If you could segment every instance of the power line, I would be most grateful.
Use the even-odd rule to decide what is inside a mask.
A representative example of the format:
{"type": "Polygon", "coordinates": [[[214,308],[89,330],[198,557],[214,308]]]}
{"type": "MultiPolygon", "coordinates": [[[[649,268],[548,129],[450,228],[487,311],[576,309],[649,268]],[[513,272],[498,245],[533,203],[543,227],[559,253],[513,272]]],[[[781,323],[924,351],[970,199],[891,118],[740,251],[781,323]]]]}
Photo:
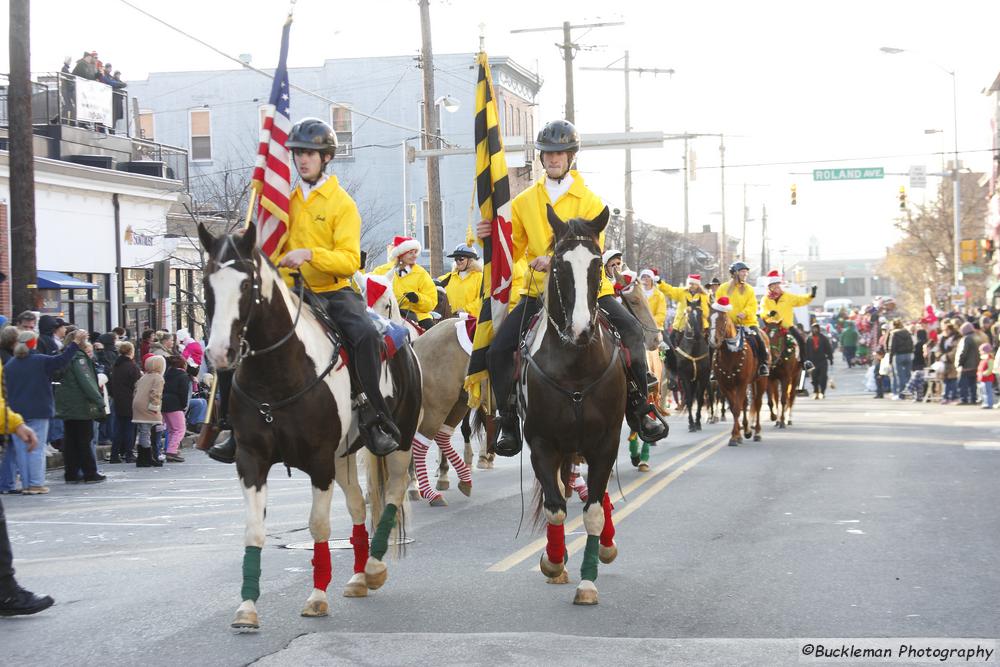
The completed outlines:
{"type": "MultiPolygon", "coordinates": [[[[938,151],[934,152],[928,152],[855,157],[844,158],[812,159],[803,160],[736,164],[725,163],[725,169],[734,168],[765,167],[772,166],[787,166],[841,162],[903,158],[948,156],[952,155],[954,151],[938,151]]],[[[997,151],[992,148],[985,149],[960,150],[959,154],[992,153],[997,151]]],[[[699,165],[697,170],[718,169],[722,165],[699,165]]],[[[647,169],[634,169],[633,172],[655,172],[663,170],[655,168],[647,169]]],[[[681,167],[677,171],[684,171],[681,167]]]]}

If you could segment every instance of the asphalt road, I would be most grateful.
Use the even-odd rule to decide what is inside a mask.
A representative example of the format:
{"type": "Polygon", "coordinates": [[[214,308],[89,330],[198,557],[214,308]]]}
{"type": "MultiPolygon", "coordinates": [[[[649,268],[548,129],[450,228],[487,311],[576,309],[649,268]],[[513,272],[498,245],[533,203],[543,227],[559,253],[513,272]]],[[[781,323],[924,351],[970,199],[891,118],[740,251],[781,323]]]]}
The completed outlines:
{"type": "MultiPolygon", "coordinates": [[[[330,617],[310,620],[298,614],[311,589],[311,539],[307,529],[310,487],[303,473],[272,469],[259,610],[263,629],[252,636],[229,631],[241,584],[243,507],[234,469],[190,452],[187,462],[156,469],[105,465],[107,484],[69,487],[54,473],[49,496],[4,496],[18,577],[26,587],[55,596],[56,606],[34,617],[0,620],[4,664],[66,665],[425,664],[680,663],[684,664],[800,664],[803,644],[817,638],[988,638],[1000,635],[1000,483],[1000,412],[873,399],[861,391],[861,372],[834,368],[838,385],[823,402],[800,399],[793,426],[782,432],[766,424],[763,442],[727,448],[728,425],[706,425],[702,433],[688,434],[684,417],[671,417],[672,435],[653,451],[651,473],[636,472],[622,447],[618,479],[612,482],[620,552],[617,562],[599,569],[600,605],[586,609],[571,605],[582,553],[582,525],[569,532],[571,586],[547,585],[537,569],[540,535],[529,526],[533,479],[527,458],[499,461],[494,471],[475,471],[472,498],[448,490],[449,508],[415,503],[409,514],[411,543],[404,558],[391,564],[388,584],[363,600],[339,596],[353,566],[350,549],[334,549],[330,617]],[[517,537],[523,502],[526,518],[517,537]]],[[[350,522],[339,490],[334,498],[332,539],[349,537],[350,522]]],[[[579,518],[582,504],[570,501],[570,519],[579,518]]]]}

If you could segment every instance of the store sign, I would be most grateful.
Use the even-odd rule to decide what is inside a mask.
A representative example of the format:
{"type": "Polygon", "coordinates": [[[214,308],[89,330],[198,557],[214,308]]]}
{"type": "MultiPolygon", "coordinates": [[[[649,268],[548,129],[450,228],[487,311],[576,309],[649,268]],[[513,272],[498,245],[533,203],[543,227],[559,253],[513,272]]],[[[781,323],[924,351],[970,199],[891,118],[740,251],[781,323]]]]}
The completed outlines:
{"type": "Polygon", "coordinates": [[[154,239],[153,235],[135,233],[131,225],[126,228],[124,236],[124,242],[129,245],[136,246],[143,246],[152,247],[154,244],[154,239]]]}
{"type": "Polygon", "coordinates": [[[76,110],[77,120],[102,124],[109,127],[113,126],[112,101],[112,87],[96,81],[88,81],[77,77],[75,81],[76,101],[76,110]]]}

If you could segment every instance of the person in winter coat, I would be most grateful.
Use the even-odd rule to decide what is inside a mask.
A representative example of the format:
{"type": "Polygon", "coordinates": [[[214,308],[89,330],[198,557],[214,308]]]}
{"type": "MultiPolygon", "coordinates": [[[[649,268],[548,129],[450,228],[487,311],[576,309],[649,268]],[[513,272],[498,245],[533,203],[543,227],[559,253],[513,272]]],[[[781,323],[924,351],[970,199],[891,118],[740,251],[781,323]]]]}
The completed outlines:
{"type": "Polygon", "coordinates": [[[930,350],[927,331],[920,327],[916,329],[915,336],[913,360],[913,373],[908,384],[904,389],[904,393],[909,393],[915,402],[922,402],[926,391],[926,369],[930,362],[930,350]]]}
{"type": "Polygon", "coordinates": [[[176,345],[173,334],[167,331],[159,331],[154,334],[153,341],[150,346],[149,353],[159,355],[167,358],[177,353],[175,349],[176,345]]]}
{"type": "Polygon", "coordinates": [[[0,364],[6,364],[14,355],[14,349],[18,341],[18,329],[14,326],[4,326],[0,331],[0,364]]]}
{"type": "Polygon", "coordinates": [[[118,354],[109,384],[113,410],[114,425],[112,431],[113,435],[110,463],[131,463],[134,459],[133,451],[135,436],[135,431],[132,421],[132,405],[135,387],[142,374],[134,360],[135,347],[130,342],[122,342],[119,347],[118,354]]]}
{"type": "Polygon", "coordinates": [[[98,472],[91,444],[94,434],[94,421],[106,417],[104,396],[99,387],[97,375],[93,360],[82,350],[76,352],[62,377],[55,393],[56,405],[56,416],[64,421],[64,435],[63,452],[65,465],[64,478],[67,483],[97,483],[105,481],[106,477],[98,472]],[[84,476],[78,476],[81,470],[84,476]]]}
{"type": "Polygon", "coordinates": [[[943,335],[939,337],[937,348],[937,359],[943,362],[944,368],[942,379],[944,386],[944,393],[942,399],[942,405],[958,402],[958,383],[959,373],[955,363],[957,348],[961,338],[955,325],[951,320],[944,324],[943,335]]]}
{"type": "Polygon", "coordinates": [[[42,315],[38,320],[39,336],[36,348],[39,353],[44,354],[54,354],[59,352],[63,346],[62,341],[65,335],[67,323],[61,318],[50,315],[42,315]]]}
{"type": "Polygon", "coordinates": [[[892,321],[892,328],[887,339],[886,348],[889,355],[892,368],[892,386],[893,400],[900,400],[912,374],[914,344],[912,336],[904,327],[900,318],[892,321]]]}
{"type": "Polygon", "coordinates": [[[811,328],[811,335],[805,340],[805,350],[807,357],[812,363],[814,368],[811,377],[814,390],[814,400],[824,399],[828,378],[828,368],[833,362],[833,351],[829,338],[823,334],[818,323],[814,323],[811,328]]]}
{"type": "Polygon", "coordinates": [[[843,357],[848,369],[852,367],[856,356],[859,336],[855,324],[851,321],[845,322],[843,330],[840,335],[840,341],[843,357]]]}
{"type": "Polygon", "coordinates": [[[955,365],[960,374],[958,384],[959,397],[961,405],[973,405],[977,403],[976,374],[979,364],[979,346],[976,339],[975,329],[972,323],[967,322],[961,325],[959,332],[961,339],[958,344],[955,359],[955,365]]]}
{"type": "Polygon", "coordinates": [[[168,435],[166,454],[166,460],[172,462],[185,462],[179,452],[180,445],[185,433],[185,412],[191,392],[191,378],[186,371],[186,362],[181,356],[173,356],[167,359],[167,368],[164,375],[164,383],[161,412],[168,435]]]}
{"type": "MultiPolygon", "coordinates": [[[[37,341],[37,334],[32,331],[20,331],[13,358],[5,366],[5,377],[8,405],[22,416],[25,422],[35,433],[40,441],[45,442],[49,421],[55,415],[55,408],[52,381],[53,375],[67,366],[86,338],[86,331],[77,332],[73,340],[60,355],[42,355],[34,351],[37,341]]],[[[15,463],[22,480],[22,493],[30,495],[48,493],[49,489],[45,486],[45,452],[43,447],[30,448],[28,444],[15,434],[12,450],[8,452],[3,466],[15,463]]],[[[13,486],[13,470],[9,475],[5,475],[0,490],[10,490],[13,486]]]]}
{"type": "Polygon", "coordinates": [[[156,426],[163,423],[162,404],[166,359],[159,355],[151,355],[144,361],[145,373],[136,384],[132,405],[132,422],[136,427],[137,450],[136,463],[137,467],[161,467],[163,464],[159,457],[158,445],[159,439],[153,432],[156,426]]]}
{"type": "Polygon", "coordinates": [[[195,339],[190,334],[186,328],[181,328],[176,333],[177,346],[181,355],[186,362],[186,372],[194,378],[197,378],[204,356],[204,351],[202,345],[195,339]]]}
{"type": "Polygon", "coordinates": [[[994,383],[992,346],[988,343],[984,343],[979,347],[980,361],[977,370],[977,379],[980,383],[981,388],[983,395],[983,409],[992,409],[994,405],[994,383]]]}
{"type": "Polygon", "coordinates": [[[413,238],[397,236],[394,240],[389,263],[381,265],[372,272],[378,275],[386,275],[392,272],[393,290],[403,316],[414,320],[425,329],[435,324],[429,313],[436,307],[438,298],[436,288],[430,275],[423,267],[416,263],[421,247],[419,242],[413,238]]]}
{"type": "Polygon", "coordinates": [[[148,328],[141,333],[140,348],[138,353],[139,359],[145,359],[146,355],[149,354],[153,337],[156,332],[148,328]]]}

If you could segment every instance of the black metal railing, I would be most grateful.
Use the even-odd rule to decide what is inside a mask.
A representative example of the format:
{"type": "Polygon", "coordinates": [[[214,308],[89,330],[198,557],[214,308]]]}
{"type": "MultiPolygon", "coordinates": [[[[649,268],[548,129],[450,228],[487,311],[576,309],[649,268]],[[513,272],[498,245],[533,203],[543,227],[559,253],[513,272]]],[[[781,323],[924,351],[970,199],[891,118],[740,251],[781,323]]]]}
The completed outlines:
{"type": "MultiPolygon", "coordinates": [[[[37,74],[36,80],[31,82],[32,89],[31,112],[33,125],[62,124],[84,127],[111,134],[130,135],[131,121],[128,111],[128,95],[125,89],[115,89],[98,81],[88,81],[65,72],[37,74]],[[106,96],[110,92],[110,108],[106,99],[98,99],[106,96]],[[85,86],[97,95],[86,95],[85,86]]],[[[9,127],[8,103],[9,77],[3,73],[0,77],[0,127],[9,127]]]]}

